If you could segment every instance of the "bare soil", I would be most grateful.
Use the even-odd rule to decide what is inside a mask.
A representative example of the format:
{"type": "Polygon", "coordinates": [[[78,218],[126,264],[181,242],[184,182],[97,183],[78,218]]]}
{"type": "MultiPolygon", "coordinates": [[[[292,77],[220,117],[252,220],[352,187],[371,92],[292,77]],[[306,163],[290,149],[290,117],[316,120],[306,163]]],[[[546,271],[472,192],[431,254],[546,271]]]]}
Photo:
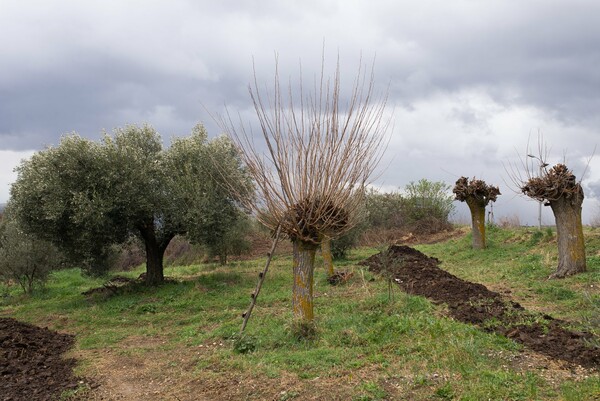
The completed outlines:
{"type": "Polygon", "coordinates": [[[498,293],[491,291],[481,284],[465,281],[439,268],[440,261],[410,247],[393,245],[387,250],[371,257],[360,263],[369,266],[370,270],[390,278],[408,293],[427,297],[438,304],[447,304],[449,313],[454,319],[479,326],[484,330],[504,335],[543,355],[587,368],[596,369],[600,368],[600,348],[594,345],[600,340],[589,333],[571,330],[568,322],[556,319],[546,314],[533,313],[526,310],[518,303],[514,302],[498,293]]]}
{"type": "Polygon", "coordinates": [[[60,333],[18,321],[11,318],[0,318],[0,400],[4,401],[33,400],[40,401],[56,399],[64,391],[74,389],[80,384],[80,380],[74,375],[72,370],[75,364],[75,359],[64,358],[63,354],[71,348],[74,342],[74,336],[60,333]]]}

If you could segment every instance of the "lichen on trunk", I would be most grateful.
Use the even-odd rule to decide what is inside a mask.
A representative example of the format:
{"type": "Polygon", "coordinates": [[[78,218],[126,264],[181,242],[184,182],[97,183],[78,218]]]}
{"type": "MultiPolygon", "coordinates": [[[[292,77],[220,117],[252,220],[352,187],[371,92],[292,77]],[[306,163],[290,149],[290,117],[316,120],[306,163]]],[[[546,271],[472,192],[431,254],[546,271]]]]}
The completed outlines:
{"type": "Polygon", "coordinates": [[[486,249],[485,217],[485,206],[479,202],[466,200],[470,210],[472,223],[472,245],[473,249],[486,249]]]}
{"type": "Polygon", "coordinates": [[[331,239],[325,236],[322,241],[321,246],[321,251],[323,259],[325,269],[328,277],[333,277],[334,273],[333,259],[331,247],[331,239]]]}
{"type": "Polygon", "coordinates": [[[302,324],[312,324],[314,320],[313,298],[314,264],[317,245],[297,239],[293,241],[293,288],[292,301],[294,320],[302,324]]]}
{"type": "Polygon", "coordinates": [[[586,271],[586,264],[585,247],[581,215],[584,196],[583,189],[573,173],[563,164],[557,164],[548,170],[540,171],[540,177],[532,177],[526,182],[522,184],[521,189],[524,194],[536,200],[541,201],[550,206],[554,214],[557,230],[558,254],[558,264],[556,272],[552,274],[550,278],[561,278],[586,271]]]}
{"type": "Polygon", "coordinates": [[[558,254],[559,255],[557,271],[551,275],[551,278],[561,278],[586,271],[586,263],[585,248],[581,215],[581,206],[583,199],[583,195],[579,201],[574,204],[570,200],[563,197],[549,203],[552,209],[555,217],[557,230],[558,254]]]}
{"type": "Polygon", "coordinates": [[[456,196],[455,199],[462,202],[466,202],[470,210],[472,223],[472,245],[473,249],[486,249],[485,216],[485,211],[486,207],[489,202],[495,202],[500,194],[499,188],[487,184],[482,180],[478,180],[474,178],[470,181],[465,177],[461,177],[456,183],[453,192],[456,196]]]}

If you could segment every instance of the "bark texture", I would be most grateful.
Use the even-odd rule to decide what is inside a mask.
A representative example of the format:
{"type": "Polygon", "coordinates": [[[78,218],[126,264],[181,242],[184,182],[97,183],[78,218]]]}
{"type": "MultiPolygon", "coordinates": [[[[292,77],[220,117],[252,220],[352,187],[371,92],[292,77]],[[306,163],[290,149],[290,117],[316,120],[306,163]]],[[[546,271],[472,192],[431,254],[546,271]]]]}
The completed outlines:
{"type": "Polygon", "coordinates": [[[321,244],[321,251],[324,263],[324,267],[327,273],[327,277],[333,277],[334,273],[333,259],[331,247],[331,239],[328,237],[324,237],[321,244]]]}
{"type": "Polygon", "coordinates": [[[164,238],[159,238],[156,234],[154,222],[148,222],[139,228],[142,239],[144,240],[146,253],[146,272],[145,283],[148,285],[161,285],[164,281],[163,263],[165,251],[170,241],[174,236],[174,234],[165,235],[164,238]]]}
{"type": "Polygon", "coordinates": [[[315,255],[317,247],[315,244],[298,240],[293,241],[293,287],[292,302],[294,319],[299,322],[304,323],[312,323],[314,320],[313,295],[313,283],[315,255]]]}
{"type": "Polygon", "coordinates": [[[559,261],[556,272],[549,277],[554,278],[560,278],[576,274],[586,270],[585,246],[581,219],[582,205],[584,198],[583,189],[573,173],[563,164],[557,164],[537,177],[531,177],[521,188],[523,193],[532,198],[543,202],[551,207],[555,218],[557,230],[558,252],[559,261]]]}
{"type": "Polygon", "coordinates": [[[556,272],[550,276],[553,278],[561,278],[586,271],[586,263],[585,248],[581,215],[583,196],[581,196],[581,200],[575,204],[569,199],[562,197],[549,203],[555,216],[557,231],[558,253],[559,258],[556,272]]]}
{"type": "Polygon", "coordinates": [[[472,245],[473,249],[485,249],[486,247],[485,218],[485,210],[486,208],[484,204],[475,200],[471,200],[467,199],[467,204],[470,210],[472,223],[472,245]]]}

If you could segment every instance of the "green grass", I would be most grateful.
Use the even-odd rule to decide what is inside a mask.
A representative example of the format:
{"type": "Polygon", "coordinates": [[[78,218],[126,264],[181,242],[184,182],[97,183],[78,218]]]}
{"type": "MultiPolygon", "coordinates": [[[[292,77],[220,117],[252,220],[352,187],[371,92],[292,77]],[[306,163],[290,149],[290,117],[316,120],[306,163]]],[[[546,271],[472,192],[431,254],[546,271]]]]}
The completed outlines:
{"type": "MultiPolygon", "coordinates": [[[[376,252],[373,247],[353,251],[342,268],[354,271],[354,277],[345,285],[332,287],[327,284],[323,270],[318,267],[315,280],[317,339],[299,342],[291,333],[290,320],[291,259],[282,255],[275,258],[244,336],[238,337],[242,313],[246,308],[264,259],[232,263],[227,268],[209,264],[167,268],[165,274],[179,281],[156,288],[136,287],[114,296],[83,296],[81,292],[101,285],[103,281],[82,276],[78,270],[65,270],[54,273],[45,289],[27,297],[14,288],[0,287],[0,314],[76,334],[78,350],[113,350],[124,353],[164,352],[165,358],[174,350],[189,352],[217,344],[195,361],[193,372],[211,371],[214,376],[250,372],[257,377],[278,378],[292,374],[301,381],[327,380],[349,390],[352,400],[418,399],[427,400],[586,400],[600,395],[600,379],[596,373],[583,378],[565,375],[549,380],[540,369],[514,363],[522,347],[508,339],[444,317],[444,307],[432,305],[428,300],[403,293],[396,287],[390,300],[387,283],[359,266],[357,262],[376,252]],[[140,345],[124,347],[132,338],[140,345]]],[[[571,321],[576,327],[599,333],[600,289],[600,232],[587,230],[589,272],[563,280],[546,280],[556,263],[556,251],[550,235],[531,229],[502,230],[495,228],[488,231],[489,250],[472,251],[468,235],[438,244],[417,246],[420,250],[441,260],[443,268],[465,279],[482,283],[497,291],[502,290],[527,307],[571,321]]],[[[303,399],[300,389],[278,392],[280,399],[303,399]]],[[[123,274],[136,278],[141,269],[123,274]]],[[[93,361],[84,361],[83,366],[93,365],[93,361]]]]}

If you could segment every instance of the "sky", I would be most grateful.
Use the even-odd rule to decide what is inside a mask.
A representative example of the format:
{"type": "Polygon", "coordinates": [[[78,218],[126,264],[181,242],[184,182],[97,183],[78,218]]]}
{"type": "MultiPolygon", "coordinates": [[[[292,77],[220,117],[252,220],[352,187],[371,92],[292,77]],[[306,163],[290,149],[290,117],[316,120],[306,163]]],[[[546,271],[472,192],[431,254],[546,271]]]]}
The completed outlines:
{"type": "MultiPolygon", "coordinates": [[[[422,178],[453,184],[460,176],[475,177],[500,187],[502,194],[494,206],[494,219],[517,219],[523,224],[537,224],[537,203],[521,196],[506,171],[526,160],[537,164],[525,154],[536,152],[539,134],[548,146],[547,163],[565,162],[582,182],[586,196],[583,208],[584,224],[600,215],[600,155],[592,156],[600,137],[600,2],[575,0],[460,0],[452,1],[344,0],[308,0],[136,1],[0,0],[0,204],[8,200],[10,184],[16,179],[15,166],[38,150],[59,144],[61,136],[74,132],[94,140],[126,124],[149,124],[157,128],[168,146],[169,137],[187,135],[196,123],[204,123],[212,137],[222,133],[212,116],[227,109],[252,126],[254,114],[247,88],[255,76],[260,85],[272,84],[276,56],[281,77],[293,79],[311,77],[320,72],[323,57],[326,74],[333,75],[338,56],[343,82],[352,82],[361,61],[374,67],[376,90],[389,93],[388,112],[392,119],[387,150],[374,186],[386,191],[399,189],[422,178]]],[[[456,219],[466,221],[469,209],[457,203],[456,219]]],[[[553,224],[550,208],[543,208],[542,224],[553,224]]]]}

